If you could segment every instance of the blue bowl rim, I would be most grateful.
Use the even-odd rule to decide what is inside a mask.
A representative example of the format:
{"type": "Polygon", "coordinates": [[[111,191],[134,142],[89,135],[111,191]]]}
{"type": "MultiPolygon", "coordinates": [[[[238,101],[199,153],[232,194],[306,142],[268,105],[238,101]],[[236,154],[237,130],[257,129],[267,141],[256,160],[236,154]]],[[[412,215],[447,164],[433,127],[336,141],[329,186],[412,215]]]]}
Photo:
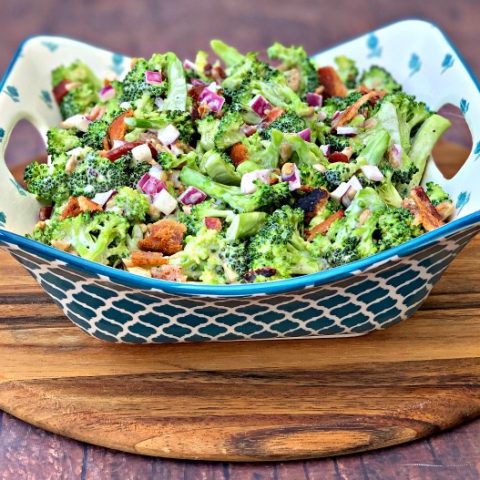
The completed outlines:
{"type": "MultiPolygon", "coordinates": [[[[129,287],[160,291],[170,294],[183,296],[187,295],[217,297],[226,297],[280,294],[312,287],[344,279],[377,264],[413,253],[451,234],[463,230],[480,222],[480,211],[477,211],[393,248],[366,258],[352,262],[348,264],[312,274],[287,279],[255,284],[216,285],[196,283],[181,283],[145,277],[94,262],[62,251],[0,228],[0,241],[14,244],[28,252],[36,253],[43,257],[64,262],[78,268],[83,271],[108,278],[129,287]]],[[[435,23],[415,18],[409,18],[387,24],[348,40],[337,43],[330,48],[358,39],[384,28],[410,21],[420,21],[437,29],[458,57],[480,92],[480,83],[467,63],[447,35],[435,23]]],[[[35,35],[25,38],[19,45],[0,83],[1,92],[26,43],[35,38],[61,38],[78,41],[68,37],[48,35],[35,35]]],[[[82,42],[95,48],[100,47],[82,42]]]]}

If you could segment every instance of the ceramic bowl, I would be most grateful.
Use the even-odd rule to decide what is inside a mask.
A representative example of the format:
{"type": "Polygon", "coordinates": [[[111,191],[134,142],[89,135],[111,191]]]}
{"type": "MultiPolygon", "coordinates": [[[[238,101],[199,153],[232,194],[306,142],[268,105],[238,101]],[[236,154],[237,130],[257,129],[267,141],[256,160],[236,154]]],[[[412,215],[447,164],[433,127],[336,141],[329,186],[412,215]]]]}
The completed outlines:
{"type": "Polygon", "coordinates": [[[347,336],[363,334],[393,325],[410,316],[419,308],[445,269],[463,247],[480,229],[480,190],[476,185],[480,163],[480,107],[478,83],[454,47],[436,26],[420,20],[407,20],[379,29],[314,56],[318,64],[331,64],[336,55],[345,54],[355,59],[362,70],[372,64],[384,66],[403,84],[406,91],[417,96],[435,110],[447,103],[459,106],[471,130],[474,146],[467,161],[454,178],[446,181],[432,160],[428,165],[424,181],[434,180],[442,185],[455,201],[456,213],[453,222],[388,251],[330,270],[287,280],[258,284],[217,286],[189,283],[182,284],[142,277],[91,262],[25,238],[23,234],[31,231],[38,218],[37,200],[19,186],[5,165],[4,156],[10,133],[19,119],[28,119],[44,137],[47,128],[60,122],[59,112],[51,96],[50,71],[60,64],[82,59],[103,77],[121,76],[129,67],[129,58],[67,38],[43,36],[30,38],[20,45],[0,85],[0,243],[26,268],[73,322],[90,335],[112,342],[149,343],[347,336]]]}

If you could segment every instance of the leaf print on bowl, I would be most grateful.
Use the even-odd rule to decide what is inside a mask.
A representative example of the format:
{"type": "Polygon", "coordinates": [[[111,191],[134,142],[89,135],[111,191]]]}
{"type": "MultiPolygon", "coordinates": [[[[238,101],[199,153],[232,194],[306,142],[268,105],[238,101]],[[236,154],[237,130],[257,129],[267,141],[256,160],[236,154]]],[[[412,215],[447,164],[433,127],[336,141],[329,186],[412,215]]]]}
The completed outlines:
{"type": "Polygon", "coordinates": [[[21,196],[26,196],[27,194],[26,190],[15,180],[12,178],[10,178],[10,181],[17,191],[21,196]]]}
{"type": "Polygon", "coordinates": [[[0,227],[1,227],[5,226],[6,222],[6,217],[5,213],[0,211],[0,227]]]}
{"type": "Polygon", "coordinates": [[[444,58],[441,65],[442,67],[442,69],[441,74],[445,73],[445,71],[449,69],[453,66],[454,62],[454,60],[453,56],[449,53],[447,53],[444,58]]]}
{"type": "Polygon", "coordinates": [[[59,46],[57,43],[50,41],[43,41],[42,44],[44,46],[51,52],[53,52],[57,50],[59,46]]]}
{"type": "Polygon", "coordinates": [[[480,157],[480,141],[478,141],[473,151],[474,155],[476,155],[475,160],[475,161],[479,159],[480,157]]]}
{"type": "Polygon", "coordinates": [[[408,76],[411,76],[418,72],[421,68],[422,64],[420,57],[416,53],[412,53],[408,64],[410,71],[410,75],[408,76]]]}
{"type": "Polygon", "coordinates": [[[469,201],[471,196],[470,192],[465,192],[465,191],[460,193],[457,199],[456,206],[455,204],[457,211],[457,216],[458,216],[463,208],[469,201]]]}
{"type": "Polygon", "coordinates": [[[16,87],[12,86],[7,86],[5,89],[4,93],[5,93],[16,103],[17,103],[21,100],[20,99],[19,93],[16,87]]]}
{"type": "Polygon", "coordinates": [[[0,129],[0,142],[1,144],[4,139],[5,135],[5,129],[1,128],[0,129]]]}
{"type": "Polygon", "coordinates": [[[379,57],[381,57],[382,49],[379,44],[379,40],[377,36],[375,33],[371,33],[367,38],[367,47],[370,51],[368,55],[368,58],[379,57]]]}
{"type": "Polygon", "coordinates": [[[115,54],[112,54],[112,65],[109,67],[116,73],[114,74],[119,75],[123,72],[124,66],[123,68],[124,56],[122,55],[117,53],[113,53],[115,54]]]}
{"type": "Polygon", "coordinates": [[[469,108],[469,103],[466,99],[462,98],[459,105],[460,109],[463,114],[467,113],[467,112],[469,108]]]}
{"type": "Polygon", "coordinates": [[[46,104],[48,108],[52,109],[53,107],[53,101],[50,92],[46,90],[42,90],[40,94],[40,97],[45,104],[46,104]]]}

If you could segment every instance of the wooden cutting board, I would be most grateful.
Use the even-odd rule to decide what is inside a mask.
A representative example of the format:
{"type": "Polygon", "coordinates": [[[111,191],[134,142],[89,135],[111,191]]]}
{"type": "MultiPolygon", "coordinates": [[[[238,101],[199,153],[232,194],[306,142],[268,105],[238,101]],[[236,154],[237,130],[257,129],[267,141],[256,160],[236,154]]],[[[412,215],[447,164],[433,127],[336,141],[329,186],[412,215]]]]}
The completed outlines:
{"type": "Polygon", "coordinates": [[[89,337],[71,324],[28,275],[6,253],[0,252],[0,408],[28,422],[48,430],[94,444],[135,453],[178,458],[239,461],[312,458],[379,448],[416,439],[480,416],[480,240],[478,236],[451,266],[420,311],[412,318],[392,328],[362,337],[346,339],[140,346],[107,344],[89,337]]]}

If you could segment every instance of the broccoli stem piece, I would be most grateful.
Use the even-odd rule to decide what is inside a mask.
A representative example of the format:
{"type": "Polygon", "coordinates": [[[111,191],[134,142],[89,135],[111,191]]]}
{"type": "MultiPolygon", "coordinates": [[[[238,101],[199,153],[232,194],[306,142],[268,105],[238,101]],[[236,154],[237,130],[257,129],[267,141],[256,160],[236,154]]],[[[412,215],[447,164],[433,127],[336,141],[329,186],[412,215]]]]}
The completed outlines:
{"type": "Polygon", "coordinates": [[[254,235],[259,231],[266,219],[267,215],[265,212],[251,212],[247,213],[243,213],[235,215],[229,227],[226,232],[226,239],[229,241],[233,241],[243,239],[254,235]]]}
{"type": "Polygon", "coordinates": [[[366,146],[362,149],[356,162],[360,165],[370,164],[371,165],[378,165],[383,158],[387,150],[389,145],[390,137],[387,130],[383,129],[379,129],[370,136],[369,137],[366,146]]]}
{"type": "Polygon", "coordinates": [[[420,184],[426,166],[426,162],[435,144],[445,131],[450,127],[451,123],[449,120],[437,114],[433,114],[428,118],[424,122],[419,129],[413,140],[412,147],[409,154],[411,160],[418,170],[413,176],[409,185],[411,188],[420,184]]]}
{"type": "Polygon", "coordinates": [[[214,151],[209,151],[204,154],[200,166],[201,171],[206,174],[215,181],[227,185],[240,185],[241,175],[236,172],[233,164],[226,159],[226,156],[214,151]]]}
{"type": "Polygon", "coordinates": [[[162,106],[162,111],[172,111],[177,110],[182,111],[186,111],[187,92],[186,81],[182,63],[174,53],[170,52],[166,54],[166,58],[168,82],[168,88],[167,95],[162,106]]]}
{"type": "Polygon", "coordinates": [[[222,41],[217,39],[213,39],[210,43],[211,48],[214,52],[225,64],[227,68],[238,64],[243,61],[245,57],[235,48],[226,44],[222,41]]]}

